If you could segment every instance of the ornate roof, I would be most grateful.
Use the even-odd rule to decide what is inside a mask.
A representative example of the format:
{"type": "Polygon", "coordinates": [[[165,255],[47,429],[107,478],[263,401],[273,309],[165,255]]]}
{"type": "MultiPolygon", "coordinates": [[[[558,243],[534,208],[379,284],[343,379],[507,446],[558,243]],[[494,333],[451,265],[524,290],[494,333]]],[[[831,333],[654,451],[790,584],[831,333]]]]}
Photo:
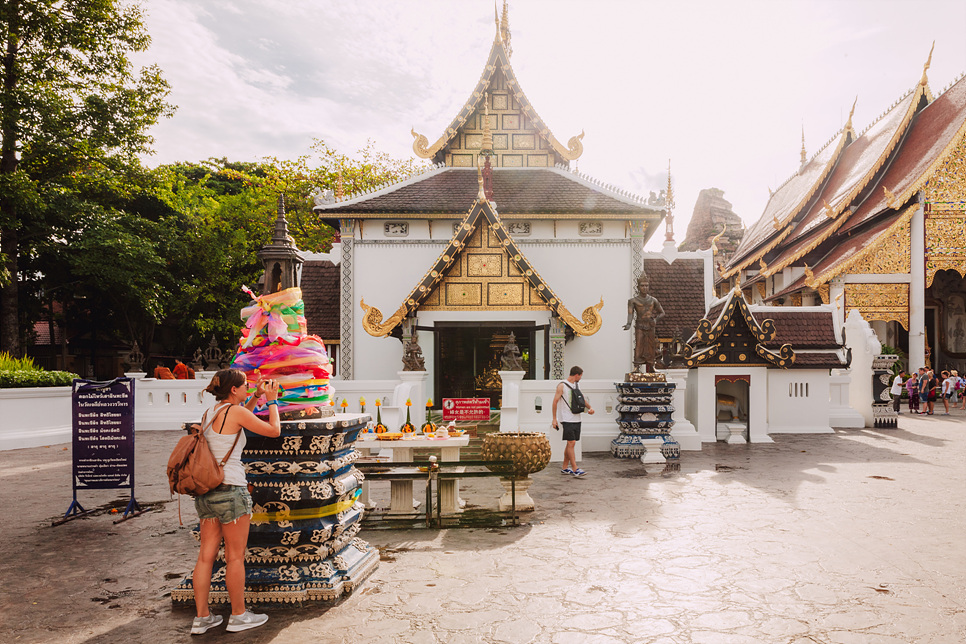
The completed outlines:
{"type": "Polygon", "coordinates": [[[842,150],[855,134],[851,127],[851,113],[848,123],[789,179],[771,194],[763,215],[745,234],[726,268],[722,273],[722,277],[728,277],[754,263],[784,239],[791,231],[790,223],[813,198],[825,181],[841,155],[842,150]]]}
{"type": "MultiPolygon", "coordinates": [[[[577,173],[562,166],[549,168],[493,168],[493,199],[507,218],[522,215],[532,218],[564,218],[568,215],[628,219],[653,219],[657,223],[663,215],[664,201],[660,197],[643,198],[596,181],[585,174],[577,173]]],[[[479,192],[476,168],[454,168],[438,165],[407,179],[338,201],[317,204],[314,210],[324,217],[350,215],[355,218],[416,215],[423,216],[440,215],[451,219],[454,213],[462,213],[466,203],[471,203],[479,192]]]]}
{"type": "MultiPolygon", "coordinates": [[[[831,158],[831,169],[815,193],[785,220],[770,214],[771,202],[742,245],[721,276],[728,277],[749,266],[756,260],[760,263],[762,277],[768,277],[813,254],[826,255],[838,239],[837,233],[852,235],[880,212],[901,207],[924,182],[922,175],[911,176],[936,166],[939,149],[948,152],[955,146],[950,145],[960,128],[953,125],[958,104],[954,97],[947,98],[932,114],[925,114],[932,96],[925,76],[931,60],[931,51],[921,78],[914,88],[895,103],[864,131],[852,140],[838,140],[845,146],[831,158]],[[769,237],[767,230],[770,225],[781,230],[769,237]],[[933,122],[924,127],[918,126],[925,118],[933,122]]],[[[851,127],[851,116],[846,131],[851,127]]]]}
{"type": "Polygon", "coordinates": [[[435,158],[476,116],[488,94],[492,94],[497,76],[502,76],[499,89],[505,89],[519,107],[519,111],[527,118],[540,138],[558,155],[561,161],[568,161],[578,159],[583,151],[582,139],[585,133],[570,138],[566,147],[558,141],[537,113],[523,91],[510,64],[509,39],[506,11],[504,6],[503,26],[498,20],[495,38],[481,76],[474,90],[462,108],[437,140],[430,145],[427,137],[412,130],[414,152],[423,159],[435,158]]]}
{"type": "Polygon", "coordinates": [[[688,341],[684,356],[689,368],[703,364],[721,366],[747,365],[752,366],[770,366],[788,368],[795,362],[795,354],[790,344],[783,344],[776,350],[766,347],[776,338],[776,328],[772,319],[765,319],[760,325],[749,309],[740,291],[735,289],[729,293],[713,323],[707,317],[701,320],[696,331],[688,341]]]}
{"type": "Polygon", "coordinates": [[[568,310],[513,241],[494,207],[484,198],[478,198],[456,229],[448,245],[395,312],[384,322],[382,312],[360,300],[360,304],[365,313],[362,323],[367,333],[374,336],[387,336],[406,318],[424,306],[436,308],[461,308],[466,305],[503,309],[540,308],[550,310],[578,335],[593,335],[603,323],[598,311],[603,307],[603,299],[597,304],[586,308],[579,320],[568,310]],[[472,247],[480,248],[475,266],[463,261],[472,247]],[[448,280],[455,288],[439,292],[448,280]],[[485,281],[488,276],[499,277],[497,282],[485,281]]]}

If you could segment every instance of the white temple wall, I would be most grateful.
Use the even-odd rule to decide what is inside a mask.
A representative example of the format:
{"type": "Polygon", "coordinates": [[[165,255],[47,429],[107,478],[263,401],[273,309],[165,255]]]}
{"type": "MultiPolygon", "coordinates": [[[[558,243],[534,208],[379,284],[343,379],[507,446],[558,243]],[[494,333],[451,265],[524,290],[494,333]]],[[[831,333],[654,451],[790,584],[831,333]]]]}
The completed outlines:
{"type": "MultiPolygon", "coordinates": [[[[602,325],[596,334],[589,336],[577,336],[566,344],[564,351],[564,375],[569,374],[569,368],[575,364],[584,368],[585,378],[602,378],[623,380],[623,375],[632,369],[633,355],[633,333],[622,329],[627,317],[627,301],[632,296],[629,268],[631,248],[626,240],[602,240],[591,243],[575,239],[573,244],[559,243],[551,245],[521,244],[521,249],[572,314],[579,319],[585,307],[596,305],[603,297],[604,305],[600,311],[602,325]]],[[[558,223],[558,240],[561,231],[558,223]]]]}
{"type": "Polygon", "coordinates": [[[829,433],[833,431],[830,424],[830,381],[828,371],[813,369],[799,369],[779,370],[773,369],[768,371],[769,385],[768,408],[768,433],[829,433]]]}

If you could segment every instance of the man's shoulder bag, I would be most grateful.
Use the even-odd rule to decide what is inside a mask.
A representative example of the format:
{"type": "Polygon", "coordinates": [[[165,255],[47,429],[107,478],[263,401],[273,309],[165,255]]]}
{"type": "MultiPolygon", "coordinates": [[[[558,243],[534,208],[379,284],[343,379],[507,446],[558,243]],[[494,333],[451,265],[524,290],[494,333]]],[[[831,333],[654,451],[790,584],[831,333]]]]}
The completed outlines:
{"type": "Polygon", "coordinates": [[[573,414],[580,414],[586,410],[586,405],[584,396],[577,385],[571,387],[565,384],[571,392],[571,396],[568,402],[568,407],[573,414]]]}

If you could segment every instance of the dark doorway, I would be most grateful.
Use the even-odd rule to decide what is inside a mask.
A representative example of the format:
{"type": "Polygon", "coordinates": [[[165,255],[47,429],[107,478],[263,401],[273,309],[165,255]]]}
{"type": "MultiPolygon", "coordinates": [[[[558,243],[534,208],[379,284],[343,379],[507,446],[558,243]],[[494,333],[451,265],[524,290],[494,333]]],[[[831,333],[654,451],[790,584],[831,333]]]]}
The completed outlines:
{"type": "Polygon", "coordinates": [[[502,384],[498,371],[502,369],[500,357],[512,331],[515,335],[515,341],[519,348],[526,373],[525,379],[533,379],[537,368],[542,374],[544,367],[539,356],[535,355],[537,329],[533,323],[520,322],[494,323],[451,322],[435,324],[436,357],[435,364],[435,388],[441,404],[442,398],[489,398],[491,408],[499,408],[501,403],[502,384]]]}

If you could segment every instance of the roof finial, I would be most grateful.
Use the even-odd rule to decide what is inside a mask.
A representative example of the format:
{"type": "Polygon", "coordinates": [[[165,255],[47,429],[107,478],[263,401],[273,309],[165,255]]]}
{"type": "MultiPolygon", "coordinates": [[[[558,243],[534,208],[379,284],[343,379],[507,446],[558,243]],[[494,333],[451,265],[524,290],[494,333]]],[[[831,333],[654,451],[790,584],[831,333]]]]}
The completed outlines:
{"type": "Polygon", "coordinates": [[[675,206],[673,195],[671,176],[671,161],[669,158],[668,171],[668,180],[665,201],[665,210],[667,214],[665,218],[666,228],[665,242],[674,242],[673,221],[673,210],[675,206]]]}
{"type": "Polygon", "coordinates": [[[340,167],[337,177],[336,190],[335,194],[336,198],[340,200],[344,197],[344,193],[343,176],[342,170],[340,167]]]}
{"type": "Polygon", "coordinates": [[[511,37],[509,24],[507,0],[504,0],[503,5],[501,22],[500,23],[500,34],[508,57],[512,56],[511,37]]]}
{"type": "Polygon", "coordinates": [[[495,39],[498,41],[502,42],[502,37],[500,25],[499,11],[496,0],[494,0],[494,14],[496,30],[495,39]]]}
{"type": "Polygon", "coordinates": [[[935,45],[935,41],[933,41],[928,58],[924,66],[922,76],[919,83],[922,87],[927,85],[927,71],[931,64],[931,60],[933,52],[935,45]]]}
{"type": "Polygon", "coordinates": [[[717,243],[724,234],[727,228],[727,222],[723,222],[724,224],[722,231],[712,238],[710,247],[714,256],[719,252],[718,251],[717,243]]]}
{"type": "Polygon", "coordinates": [[[479,202],[487,201],[484,188],[484,180],[482,172],[483,168],[479,165],[477,166],[478,172],[478,193],[477,198],[479,202]]]}
{"type": "Polygon", "coordinates": [[[853,128],[852,120],[857,102],[857,95],[849,114],[847,122],[844,129],[847,131],[853,128]]]}
{"type": "Polygon", "coordinates": [[[484,98],[483,131],[480,155],[483,156],[489,156],[493,154],[493,141],[489,118],[488,105],[489,101],[488,96],[488,92],[484,92],[484,98]]]}
{"type": "Polygon", "coordinates": [[[805,144],[804,129],[804,125],[802,125],[802,132],[801,163],[802,167],[806,164],[807,158],[805,144]]]}

